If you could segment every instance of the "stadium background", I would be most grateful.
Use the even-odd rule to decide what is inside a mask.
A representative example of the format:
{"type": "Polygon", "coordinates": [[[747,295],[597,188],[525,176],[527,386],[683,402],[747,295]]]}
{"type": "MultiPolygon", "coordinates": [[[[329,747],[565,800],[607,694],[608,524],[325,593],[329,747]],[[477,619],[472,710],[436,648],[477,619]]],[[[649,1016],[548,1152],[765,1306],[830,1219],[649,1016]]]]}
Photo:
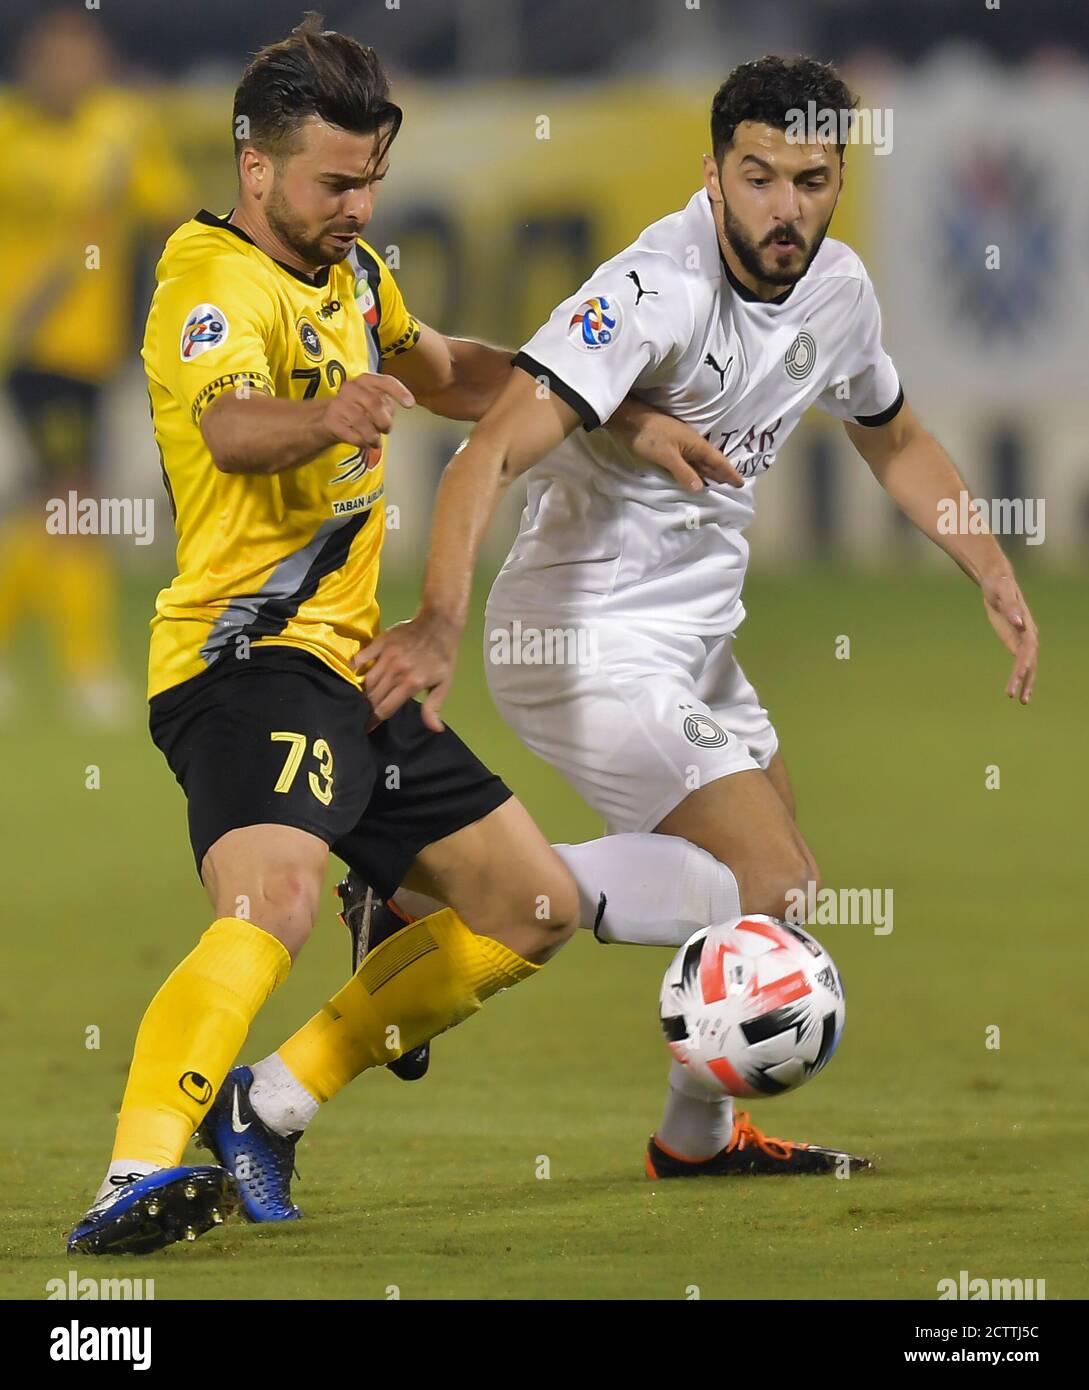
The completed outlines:
{"type": "MultiPolygon", "coordinates": [[[[1089,1293],[1084,1216],[1071,1204],[1086,1050],[1078,975],[1084,822],[1085,546],[1089,517],[1085,323],[1089,320],[1089,185],[1076,172],[1089,111],[1088,43],[1069,6],[829,0],[746,7],[703,0],[327,3],[326,19],[381,51],[407,116],[368,239],[392,255],[410,307],[438,328],[517,345],[592,267],[697,187],[711,92],[734,63],[770,51],[806,51],[837,61],[867,107],[892,110],[892,151],[850,147],[848,185],[832,229],[867,260],[884,307],[886,340],[916,410],[952,452],[976,496],[1045,499],[1045,543],[1006,540],[1044,633],[1041,691],[1027,712],[1002,699],[1008,665],[963,577],[902,523],[832,420],[807,419],[761,484],[741,656],[779,727],[807,833],[830,885],[894,889],[896,930],[826,929],[852,998],[844,1050],[819,1083],[755,1114],[769,1131],[876,1150],[884,1170],[872,1183],[652,1187],[640,1177],[640,1147],[656,1117],[666,1062],[653,1015],[664,955],[573,945],[527,997],[498,1001],[478,1023],[437,1045],[435,1075],[421,1088],[370,1077],[328,1112],[303,1150],[300,1200],[316,1221],[294,1231],[229,1231],[156,1264],[158,1296],[402,1296],[687,1297],[925,1297],[945,1274],[1047,1277],[1050,1297],[1089,1293]],[[1000,1050],[984,1047],[989,1025],[1003,1029],[1000,1050]],[[834,659],[839,636],[851,637],[851,660],[834,659]]],[[[106,496],[156,498],[156,543],[108,542],[121,578],[120,642],[133,703],[116,728],[87,728],[68,717],[57,664],[37,622],[24,626],[7,657],[15,695],[0,726],[6,978],[5,1103],[16,1123],[8,1161],[18,1200],[0,1215],[0,1292],[36,1298],[65,1264],[60,1237],[99,1179],[136,1023],[146,998],[208,916],[185,843],[183,802],[146,735],[140,701],[146,622],[172,563],[170,526],[134,347],[111,382],[102,440],[106,496]]],[[[113,2],[92,13],[118,51],[119,77],[145,121],[162,130],[200,205],[223,213],[232,203],[229,97],[247,52],[286,33],[301,10],[280,0],[113,2]]],[[[388,622],[413,612],[436,477],[464,431],[418,411],[399,419],[391,440],[389,498],[399,517],[387,543],[383,599],[388,622]]],[[[498,722],[482,682],[479,618],[464,647],[450,720],[508,779],[554,839],[584,839],[600,829],[589,811],[498,722]]],[[[267,1050],[337,984],[348,956],[331,919],[255,1027],[246,1056],[267,1050]]],[[[0,428],[0,496],[12,507],[31,462],[10,412],[0,428]]],[[[135,239],[128,316],[136,343],[159,243],[135,239]]],[[[480,597],[517,524],[513,498],[493,526],[480,597]]],[[[28,20],[23,7],[2,0],[0,18],[10,45],[28,20]]],[[[20,260],[5,257],[0,284],[19,285],[20,260]]]]}

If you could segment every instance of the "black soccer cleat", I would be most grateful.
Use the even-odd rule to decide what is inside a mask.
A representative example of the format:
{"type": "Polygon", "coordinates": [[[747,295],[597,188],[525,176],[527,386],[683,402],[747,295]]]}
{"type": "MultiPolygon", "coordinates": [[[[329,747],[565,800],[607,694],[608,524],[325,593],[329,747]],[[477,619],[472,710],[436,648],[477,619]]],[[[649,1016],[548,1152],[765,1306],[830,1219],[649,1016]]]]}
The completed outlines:
{"type": "MultiPolygon", "coordinates": [[[[353,973],[357,971],[368,953],[411,922],[387,902],[382,901],[353,869],[335,888],[343,907],[339,915],[351,935],[353,973]]],[[[406,1051],[401,1057],[386,1064],[388,1069],[402,1080],[411,1081],[420,1079],[428,1072],[430,1059],[430,1042],[406,1051]]]]}
{"type": "Polygon", "coordinates": [[[221,1167],[207,1165],[164,1168],[123,1183],[94,1203],[69,1236],[67,1248],[69,1254],[112,1255],[147,1255],[178,1241],[192,1241],[215,1226],[222,1224],[239,1207],[239,1195],[231,1174],[221,1167]]]}
{"type": "Polygon", "coordinates": [[[721,1152],[706,1160],[688,1160],[669,1151],[653,1135],[648,1143],[645,1164],[646,1175],[652,1179],[731,1176],[736,1175],[796,1175],[838,1173],[846,1174],[874,1168],[870,1159],[830,1148],[772,1138],[764,1134],[753,1125],[748,1114],[741,1112],[736,1115],[730,1142],[721,1152]]]}

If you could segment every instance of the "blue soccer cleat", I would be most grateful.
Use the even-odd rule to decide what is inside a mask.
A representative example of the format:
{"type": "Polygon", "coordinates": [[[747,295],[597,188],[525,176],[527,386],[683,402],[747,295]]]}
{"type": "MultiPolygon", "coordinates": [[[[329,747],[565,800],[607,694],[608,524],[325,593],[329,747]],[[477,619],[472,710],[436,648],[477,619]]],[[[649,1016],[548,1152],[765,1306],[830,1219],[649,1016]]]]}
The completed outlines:
{"type": "Polygon", "coordinates": [[[149,1254],[177,1241],[192,1240],[223,1221],[239,1207],[239,1195],[230,1173],[221,1167],[207,1165],[164,1168],[122,1184],[95,1202],[68,1237],[68,1253],[100,1255],[149,1254]]]}
{"type": "Polygon", "coordinates": [[[299,1220],[302,1213],[292,1201],[290,1187],[295,1161],[295,1149],[301,1131],[284,1137],[278,1134],[260,1119],[248,1098],[254,1079],[250,1068],[241,1065],[230,1071],[196,1134],[197,1146],[207,1148],[232,1176],[238,1189],[243,1213],[250,1221],[260,1223],[299,1220]]]}

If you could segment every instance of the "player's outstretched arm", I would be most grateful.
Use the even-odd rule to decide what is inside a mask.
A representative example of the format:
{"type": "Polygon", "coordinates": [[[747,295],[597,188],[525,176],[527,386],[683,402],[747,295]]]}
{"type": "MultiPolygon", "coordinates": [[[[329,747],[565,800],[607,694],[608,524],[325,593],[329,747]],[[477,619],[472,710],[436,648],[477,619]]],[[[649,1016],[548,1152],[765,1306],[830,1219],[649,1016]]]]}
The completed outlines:
{"type": "Polygon", "coordinates": [[[411,391],[394,377],[380,374],[364,374],[346,381],[332,398],[297,401],[276,398],[257,390],[227,392],[212,403],[200,418],[200,430],[217,468],[228,473],[274,474],[303,464],[340,441],[362,448],[378,448],[392,427],[394,404],[410,407],[415,403],[411,391]]]}
{"type": "Polygon", "coordinates": [[[690,425],[662,412],[633,396],[628,396],[606,423],[605,428],[634,455],[643,461],[652,463],[670,474],[679,485],[692,492],[699,492],[710,482],[724,482],[737,488],[744,487],[744,479],[724,455],[690,425]]]}
{"type": "Polygon", "coordinates": [[[991,626],[1015,658],[1005,694],[1028,704],[1035,681],[1038,658],[1038,631],[1016,580],[1013,568],[994,536],[983,530],[975,533],[951,534],[939,529],[939,520],[951,500],[959,515],[960,496],[968,489],[941,444],[923,427],[906,402],[890,422],[873,428],[845,421],[846,433],[879,482],[918,529],[953,558],[963,571],[980,586],[991,626]]]}
{"type": "Polygon", "coordinates": [[[508,350],[470,339],[448,337],[422,324],[419,337],[414,347],[388,360],[387,371],[409,388],[418,403],[430,411],[445,418],[466,421],[479,421],[498,398],[511,377],[513,354],[508,350]]]}
{"type": "MultiPolygon", "coordinates": [[[[437,415],[456,420],[481,420],[512,380],[524,376],[513,368],[513,353],[476,340],[448,337],[423,324],[415,347],[391,360],[386,370],[410,389],[416,402],[437,415]]],[[[700,491],[711,480],[742,488],[744,479],[723,455],[692,427],[629,394],[603,427],[634,455],[663,469],[687,490],[700,491]]],[[[577,422],[570,414],[563,438],[577,422]]],[[[525,463],[518,471],[526,471],[543,453],[525,463]]]]}
{"type": "MultiPolygon", "coordinates": [[[[512,352],[474,340],[448,337],[423,324],[416,346],[389,361],[387,370],[410,388],[418,404],[443,417],[458,420],[480,420],[499,397],[514,373],[512,352]]],[[[680,485],[691,491],[701,491],[706,481],[723,482],[740,488],[745,481],[722,454],[692,428],[630,395],[603,426],[634,455],[669,472],[680,485]]]]}

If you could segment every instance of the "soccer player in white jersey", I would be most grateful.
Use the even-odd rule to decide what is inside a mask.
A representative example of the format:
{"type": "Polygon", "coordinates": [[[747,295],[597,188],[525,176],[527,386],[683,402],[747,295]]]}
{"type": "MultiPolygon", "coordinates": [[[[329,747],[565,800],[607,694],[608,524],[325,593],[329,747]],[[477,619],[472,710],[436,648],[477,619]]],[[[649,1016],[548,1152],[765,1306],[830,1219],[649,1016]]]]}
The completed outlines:
{"type": "MultiPolygon", "coordinates": [[[[487,629],[492,657],[536,628],[591,633],[582,659],[552,664],[488,660],[488,681],[501,714],[529,747],[558,769],[608,824],[606,840],[559,848],[579,884],[584,916],[603,940],[676,944],[686,930],[748,912],[788,917],[793,892],[819,882],[818,867],[794,820],[794,798],[775,729],[734,655],[756,487],[806,409],[815,405],[837,417],[879,482],[918,528],[946,551],[982,591],[987,619],[1015,659],[1006,694],[1028,703],[1037,660],[1037,631],[1007,559],[992,536],[938,534],[939,504],[965,490],[955,466],[914,415],[881,340],[880,310],[866,269],[851,248],[826,236],[844,178],[843,148],[819,138],[790,139],[793,112],[847,112],[854,100],[833,69],[812,60],[769,57],[738,67],[714,96],[703,186],[683,209],[654,224],[564,301],[514,360],[521,368],[450,464],[440,486],[421,610],[414,620],[382,634],[359,659],[372,662],[366,689],[379,719],[426,689],[425,718],[437,724],[469,603],[474,560],[498,495],[514,476],[530,470],[528,502],[515,543],[489,597],[487,629]],[[723,466],[678,488],[678,477],[642,464],[600,428],[629,392],[688,425],[722,451],[723,466]]],[[[647,1150],[647,1172],[658,1177],[828,1170],[830,1152],[765,1138],[724,1099],[711,1099],[674,1063],[664,1117],[647,1150]]]]}

